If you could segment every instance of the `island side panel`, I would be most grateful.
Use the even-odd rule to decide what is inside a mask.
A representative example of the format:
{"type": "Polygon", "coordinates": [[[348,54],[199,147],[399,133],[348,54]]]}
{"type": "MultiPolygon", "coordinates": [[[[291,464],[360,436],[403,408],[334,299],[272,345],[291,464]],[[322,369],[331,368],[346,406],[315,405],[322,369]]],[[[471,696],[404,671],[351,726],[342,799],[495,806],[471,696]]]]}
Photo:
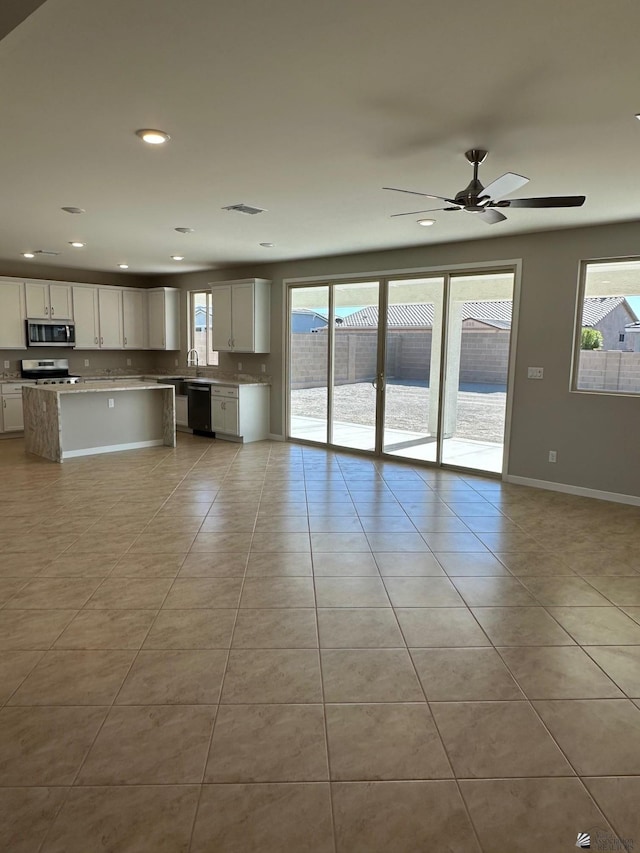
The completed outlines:
{"type": "Polygon", "coordinates": [[[24,439],[26,452],[41,456],[55,462],[62,462],[62,451],[60,405],[60,397],[43,387],[32,386],[23,386],[24,439]]]}
{"type": "Polygon", "coordinates": [[[101,389],[97,391],[61,394],[61,426],[63,458],[124,450],[165,444],[166,400],[165,389],[154,388],[141,390],[128,389],[120,391],[101,389]],[[114,406],[108,405],[111,399],[114,406]]]}
{"type": "Polygon", "coordinates": [[[162,389],[163,399],[163,429],[164,445],[172,447],[176,447],[176,420],[175,397],[175,389],[171,387],[162,389]]]}

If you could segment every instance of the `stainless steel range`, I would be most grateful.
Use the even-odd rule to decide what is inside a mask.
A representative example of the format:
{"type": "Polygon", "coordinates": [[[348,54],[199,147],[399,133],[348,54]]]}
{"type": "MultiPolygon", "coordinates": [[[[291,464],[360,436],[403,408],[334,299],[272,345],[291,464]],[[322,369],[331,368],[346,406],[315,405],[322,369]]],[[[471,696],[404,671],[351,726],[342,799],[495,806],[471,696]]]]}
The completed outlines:
{"type": "Polygon", "coordinates": [[[21,375],[23,379],[27,379],[36,380],[36,384],[74,384],[80,381],[81,377],[70,374],[68,359],[32,359],[32,360],[21,360],[21,375]]]}

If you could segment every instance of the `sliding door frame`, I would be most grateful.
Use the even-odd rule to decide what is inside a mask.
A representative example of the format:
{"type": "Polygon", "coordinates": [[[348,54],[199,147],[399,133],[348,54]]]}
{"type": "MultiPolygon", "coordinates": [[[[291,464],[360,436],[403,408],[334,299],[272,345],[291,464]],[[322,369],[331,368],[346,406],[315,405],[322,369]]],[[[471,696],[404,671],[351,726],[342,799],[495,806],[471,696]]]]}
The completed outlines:
{"type": "Polygon", "coordinates": [[[284,354],[282,374],[282,408],[283,440],[307,445],[359,454],[391,461],[464,472],[477,472],[479,470],[442,462],[442,434],[444,423],[444,399],[449,339],[449,308],[452,277],[459,275],[484,275],[492,273],[513,273],[513,302],[509,349],[502,472],[495,474],[491,472],[479,472],[485,477],[507,478],[513,405],[522,268],[522,259],[506,259],[497,261],[380,271],[354,275],[345,274],[283,279],[284,292],[282,322],[282,350],[284,354]],[[441,352],[438,394],[438,436],[435,462],[405,459],[383,452],[384,428],[386,341],[389,282],[420,277],[427,278],[441,276],[444,282],[441,352]],[[333,284],[379,281],[377,374],[376,403],[376,438],[374,451],[366,451],[332,444],[332,408],[334,369],[335,310],[333,284]],[[329,303],[327,407],[327,444],[290,436],[290,402],[291,346],[290,330],[291,292],[297,288],[325,285],[329,291],[329,303]]]}

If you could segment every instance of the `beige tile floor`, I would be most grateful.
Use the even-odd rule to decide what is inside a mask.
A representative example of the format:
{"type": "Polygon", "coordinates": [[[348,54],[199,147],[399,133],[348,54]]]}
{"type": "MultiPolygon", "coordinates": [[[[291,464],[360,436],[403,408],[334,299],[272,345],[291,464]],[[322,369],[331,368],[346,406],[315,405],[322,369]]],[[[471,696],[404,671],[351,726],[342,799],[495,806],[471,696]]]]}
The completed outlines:
{"type": "Polygon", "coordinates": [[[558,853],[574,849],[578,832],[591,832],[593,849],[640,848],[640,509],[508,485],[478,477],[267,441],[245,447],[180,435],[178,446],[70,461],[60,466],[24,454],[19,438],[0,443],[0,850],[12,853],[397,853],[558,853]]]}

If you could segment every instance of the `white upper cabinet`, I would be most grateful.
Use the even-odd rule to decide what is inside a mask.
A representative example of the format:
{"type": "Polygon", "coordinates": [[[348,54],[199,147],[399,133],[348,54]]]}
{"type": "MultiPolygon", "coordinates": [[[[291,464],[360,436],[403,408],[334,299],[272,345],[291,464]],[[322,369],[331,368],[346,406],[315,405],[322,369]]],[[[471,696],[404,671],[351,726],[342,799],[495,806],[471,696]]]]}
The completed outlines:
{"type": "Polygon", "coordinates": [[[27,316],[30,319],[73,320],[72,285],[45,282],[28,282],[25,284],[27,316]]]}
{"type": "Polygon", "coordinates": [[[219,351],[268,353],[270,349],[270,281],[259,279],[247,279],[212,285],[211,289],[213,314],[212,327],[213,349],[219,351]]]}
{"type": "Polygon", "coordinates": [[[122,349],[124,345],[123,320],[122,306],[123,302],[121,289],[98,288],[99,326],[101,348],[114,349],[122,349]]]}
{"type": "Polygon", "coordinates": [[[123,303],[123,341],[125,349],[144,349],[147,345],[147,295],[145,291],[130,289],[123,289],[122,293],[123,303]]]}
{"type": "Polygon", "coordinates": [[[20,282],[0,280],[0,349],[25,349],[26,345],[24,284],[20,282]]]}
{"type": "Polygon", "coordinates": [[[98,291],[96,287],[84,286],[74,286],[72,290],[76,344],[76,349],[95,349],[100,348],[100,331],[99,318],[98,291]]]}
{"type": "Polygon", "coordinates": [[[155,288],[146,291],[148,311],[148,348],[156,350],[180,350],[180,291],[174,288],[155,288]]]}

